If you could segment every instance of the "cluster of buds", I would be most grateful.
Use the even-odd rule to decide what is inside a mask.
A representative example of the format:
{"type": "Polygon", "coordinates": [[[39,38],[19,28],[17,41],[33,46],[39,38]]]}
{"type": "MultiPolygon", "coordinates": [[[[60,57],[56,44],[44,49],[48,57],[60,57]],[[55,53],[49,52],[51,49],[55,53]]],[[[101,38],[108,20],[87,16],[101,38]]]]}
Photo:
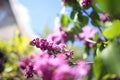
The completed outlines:
{"type": "Polygon", "coordinates": [[[84,8],[90,6],[92,2],[92,0],[80,0],[80,6],[84,8]]]}
{"type": "Polygon", "coordinates": [[[59,45],[51,41],[46,40],[48,39],[43,39],[37,38],[35,39],[34,39],[29,43],[33,46],[37,46],[36,47],[41,49],[43,52],[46,52],[50,55],[55,55],[61,53],[61,54],[65,54],[68,58],[71,57],[72,57],[73,53],[73,51],[70,51],[65,49],[66,45],[64,44],[59,44],[59,45]]]}
{"type": "Polygon", "coordinates": [[[110,18],[108,14],[102,14],[100,17],[101,21],[104,23],[109,20],[110,20],[110,18]]]}

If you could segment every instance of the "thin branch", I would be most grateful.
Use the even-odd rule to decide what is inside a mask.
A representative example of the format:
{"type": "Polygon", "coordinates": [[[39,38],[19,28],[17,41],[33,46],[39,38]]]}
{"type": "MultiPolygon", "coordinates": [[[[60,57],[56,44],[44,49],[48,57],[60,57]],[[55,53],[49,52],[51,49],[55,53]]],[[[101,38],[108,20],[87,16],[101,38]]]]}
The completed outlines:
{"type": "Polygon", "coordinates": [[[84,40],[90,43],[96,44],[96,42],[92,40],[88,39],[86,39],[84,40]]]}
{"type": "MultiPolygon", "coordinates": [[[[82,8],[82,11],[90,18],[95,22],[87,12],[82,8]]],[[[102,33],[102,31],[100,27],[98,26],[97,26],[100,32],[102,33]]]]}
{"type": "MultiPolygon", "coordinates": [[[[94,19],[92,19],[90,15],[83,9],[85,8],[82,8],[82,11],[91,19],[95,22],[94,19]]],[[[102,29],[98,26],[97,26],[99,30],[101,33],[102,35],[102,29]]],[[[106,41],[105,37],[104,40],[106,41]]]]}

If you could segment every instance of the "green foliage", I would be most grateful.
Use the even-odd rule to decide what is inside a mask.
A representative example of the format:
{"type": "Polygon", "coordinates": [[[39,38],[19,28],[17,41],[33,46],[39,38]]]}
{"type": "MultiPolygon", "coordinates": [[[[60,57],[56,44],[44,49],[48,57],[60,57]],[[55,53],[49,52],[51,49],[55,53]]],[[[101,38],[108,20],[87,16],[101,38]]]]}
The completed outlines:
{"type": "Polygon", "coordinates": [[[120,4],[119,5],[120,1],[120,0],[113,0],[115,1],[111,0],[96,0],[96,4],[98,8],[99,8],[104,12],[109,14],[113,16],[117,16],[118,17],[120,13],[120,8],[119,10],[120,4]]]}
{"type": "Polygon", "coordinates": [[[101,24],[100,19],[98,13],[94,10],[93,10],[90,15],[91,19],[92,19],[91,22],[94,26],[100,26],[101,24]]]}
{"type": "Polygon", "coordinates": [[[80,22],[81,26],[83,26],[87,25],[88,21],[88,17],[86,16],[84,16],[80,14],[78,14],[78,21],[80,22]]]}
{"type": "Polygon", "coordinates": [[[101,53],[99,49],[99,47],[96,52],[97,54],[95,57],[94,64],[93,65],[93,69],[95,77],[96,80],[101,80],[104,73],[105,73],[105,69],[103,65],[103,62],[101,58],[101,53]]]}
{"type": "Polygon", "coordinates": [[[10,40],[4,40],[6,41],[1,40],[0,43],[0,52],[4,53],[4,54],[7,58],[7,62],[3,65],[5,65],[5,69],[4,70],[1,74],[0,77],[3,77],[2,80],[12,80],[10,79],[14,80],[15,79],[20,80],[25,79],[24,75],[22,75],[22,73],[18,66],[19,63],[21,58],[25,57],[26,56],[32,52],[33,52],[33,47],[29,46],[29,39],[26,38],[19,33],[19,31],[17,31],[16,36],[14,39],[10,40]]]}
{"type": "Polygon", "coordinates": [[[64,14],[65,15],[61,15],[61,17],[60,22],[62,27],[67,27],[69,24],[69,20],[68,16],[64,14]]]}
{"type": "Polygon", "coordinates": [[[116,20],[114,21],[110,24],[111,23],[106,23],[105,27],[106,25],[106,27],[103,32],[103,34],[106,38],[111,39],[112,39],[116,38],[120,36],[120,21],[116,20]]]}
{"type": "Polygon", "coordinates": [[[76,10],[72,10],[71,15],[70,13],[70,18],[73,19],[74,19],[75,15],[79,12],[76,10]]]}
{"type": "Polygon", "coordinates": [[[111,43],[102,51],[101,56],[104,63],[108,71],[109,72],[113,74],[117,74],[120,78],[120,66],[119,68],[120,64],[119,62],[120,60],[119,56],[120,58],[120,43],[116,41],[114,41],[111,43]]]}

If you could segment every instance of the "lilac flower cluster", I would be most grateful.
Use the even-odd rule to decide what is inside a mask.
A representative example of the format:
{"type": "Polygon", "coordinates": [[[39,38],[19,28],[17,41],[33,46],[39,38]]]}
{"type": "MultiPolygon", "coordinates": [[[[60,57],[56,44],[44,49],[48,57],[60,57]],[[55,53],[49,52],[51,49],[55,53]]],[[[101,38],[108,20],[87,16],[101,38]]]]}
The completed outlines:
{"type": "Polygon", "coordinates": [[[20,63],[19,62],[19,67],[24,70],[24,74],[25,74],[27,78],[32,77],[33,77],[33,71],[34,73],[33,66],[32,60],[33,60],[35,56],[31,55],[26,58],[22,59],[20,63]]]}
{"type": "Polygon", "coordinates": [[[82,30],[83,32],[78,35],[80,36],[74,37],[78,40],[79,40],[88,47],[90,48],[94,46],[94,44],[89,42],[89,40],[93,40],[94,37],[97,31],[91,27],[87,26],[83,27],[82,30]]]}
{"type": "Polygon", "coordinates": [[[53,34],[48,35],[47,40],[51,41],[55,41],[53,42],[57,44],[63,43],[66,43],[68,40],[68,36],[67,32],[63,31],[61,27],[56,27],[56,28],[53,34]]]}
{"type": "Polygon", "coordinates": [[[36,47],[41,49],[41,50],[46,52],[51,55],[55,55],[59,53],[65,54],[68,58],[71,57],[72,57],[73,53],[73,51],[70,51],[65,49],[66,45],[64,44],[57,44],[51,41],[46,40],[48,39],[43,39],[37,38],[33,40],[30,42],[31,45],[36,46],[36,47]]]}
{"type": "Polygon", "coordinates": [[[58,44],[51,41],[49,41],[46,39],[37,38],[33,40],[30,43],[31,45],[36,46],[36,47],[41,49],[42,51],[41,53],[35,56],[29,56],[21,61],[19,65],[20,68],[24,70],[24,73],[27,78],[35,77],[33,76],[36,75],[43,79],[44,80],[74,80],[83,79],[88,74],[90,69],[90,65],[86,62],[84,61],[80,61],[75,64],[71,64],[69,60],[71,60],[68,58],[72,58],[73,52],[74,51],[70,51],[65,49],[66,45],[64,44],[58,44]]]}
{"type": "Polygon", "coordinates": [[[101,21],[104,23],[109,20],[109,15],[108,14],[104,14],[100,16],[101,21]]]}
{"type": "Polygon", "coordinates": [[[92,2],[92,0],[80,0],[80,6],[84,8],[89,6],[92,2]]]}
{"type": "Polygon", "coordinates": [[[68,63],[69,62],[65,55],[63,54],[57,54],[56,57],[51,56],[47,53],[46,52],[42,52],[41,54],[34,56],[35,57],[31,60],[30,58],[27,58],[23,60],[22,61],[21,63],[25,64],[24,67],[24,68],[20,66],[24,71],[24,72],[28,79],[29,78],[33,77],[33,75],[36,75],[40,77],[44,80],[77,80],[85,77],[85,75],[86,77],[90,69],[90,65],[87,62],[83,61],[78,62],[77,64],[71,67],[68,63]]]}

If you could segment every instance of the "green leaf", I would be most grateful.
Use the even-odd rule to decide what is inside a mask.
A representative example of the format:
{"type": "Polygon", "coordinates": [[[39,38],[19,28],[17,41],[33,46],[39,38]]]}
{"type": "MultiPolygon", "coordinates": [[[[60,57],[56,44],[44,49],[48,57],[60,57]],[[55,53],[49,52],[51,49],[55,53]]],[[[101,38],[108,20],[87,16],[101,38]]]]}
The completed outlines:
{"type": "Polygon", "coordinates": [[[93,39],[93,40],[97,42],[99,38],[98,33],[96,33],[93,39]]]}
{"type": "Polygon", "coordinates": [[[73,34],[79,34],[81,32],[81,28],[77,26],[74,26],[72,29],[73,34]]]}
{"type": "Polygon", "coordinates": [[[80,12],[78,15],[78,21],[80,22],[81,26],[84,26],[88,24],[88,17],[87,16],[83,16],[80,12]]]}
{"type": "Polygon", "coordinates": [[[74,34],[72,33],[71,32],[69,36],[68,36],[70,41],[73,43],[74,41],[74,34]]]}
{"type": "Polygon", "coordinates": [[[91,19],[92,17],[91,23],[95,26],[100,26],[101,24],[99,16],[97,12],[96,11],[92,11],[90,15],[91,19]]]}
{"type": "Polygon", "coordinates": [[[74,19],[75,15],[77,12],[76,10],[72,10],[71,15],[70,13],[70,18],[73,19],[74,19]]]}
{"type": "Polygon", "coordinates": [[[62,26],[63,27],[67,27],[69,24],[69,20],[68,16],[64,14],[64,15],[61,16],[60,22],[62,26]]]}
{"type": "Polygon", "coordinates": [[[103,71],[104,68],[103,63],[101,57],[100,53],[101,55],[101,53],[99,49],[99,47],[96,52],[98,54],[95,56],[95,60],[93,66],[93,70],[96,80],[101,80],[103,75],[104,75],[105,71],[106,70],[103,71]]]}
{"type": "Polygon", "coordinates": [[[104,13],[103,10],[102,11],[100,7],[97,7],[99,6],[95,3],[97,2],[95,0],[92,5],[92,7],[96,12],[100,13],[104,13]]]}
{"type": "Polygon", "coordinates": [[[76,5],[77,1],[78,0],[65,0],[65,6],[69,7],[74,6],[76,5]]]}
{"type": "Polygon", "coordinates": [[[115,38],[120,36],[120,21],[116,20],[115,21],[114,20],[110,26],[110,24],[106,25],[108,24],[104,25],[108,28],[105,28],[105,31],[104,29],[103,34],[106,38],[111,39],[115,38]]]}
{"type": "Polygon", "coordinates": [[[119,76],[120,78],[120,61],[119,63],[120,59],[120,43],[116,41],[115,41],[111,43],[102,51],[101,55],[103,62],[105,65],[108,71],[109,72],[113,74],[115,74],[119,76]]]}
{"type": "Polygon", "coordinates": [[[99,9],[100,7],[104,12],[109,14],[113,16],[119,16],[120,12],[120,8],[119,10],[120,4],[119,5],[120,1],[120,0],[96,0],[96,4],[97,4],[99,9]]]}

